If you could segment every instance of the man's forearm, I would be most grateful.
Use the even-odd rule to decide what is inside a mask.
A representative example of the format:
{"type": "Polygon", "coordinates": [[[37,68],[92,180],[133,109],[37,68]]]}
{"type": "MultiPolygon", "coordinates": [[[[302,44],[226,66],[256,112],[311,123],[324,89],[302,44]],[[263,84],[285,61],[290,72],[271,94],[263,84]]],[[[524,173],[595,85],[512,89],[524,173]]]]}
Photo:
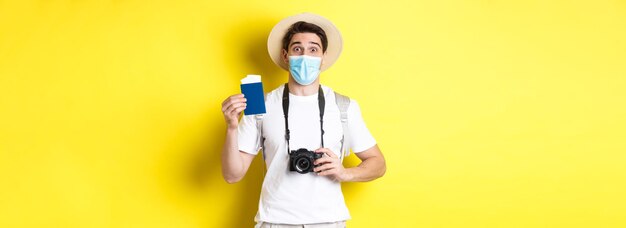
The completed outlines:
{"type": "Polygon", "coordinates": [[[229,183],[234,183],[240,180],[245,174],[244,163],[239,151],[238,146],[238,134],[236,128],[228,128],[227,130],[225,142],[223,147],[221,156],[222,168],[222,174],[225,180],[229,183]]]}
{"type": "Polygon", "coordinates": [[[365,182],[373,180],[383,176],[386,171],[385,161],[383,157],[371,157],[362,161],[358,166],[350,168],[346,168],[346,181],[351,182],[365,182]]]}

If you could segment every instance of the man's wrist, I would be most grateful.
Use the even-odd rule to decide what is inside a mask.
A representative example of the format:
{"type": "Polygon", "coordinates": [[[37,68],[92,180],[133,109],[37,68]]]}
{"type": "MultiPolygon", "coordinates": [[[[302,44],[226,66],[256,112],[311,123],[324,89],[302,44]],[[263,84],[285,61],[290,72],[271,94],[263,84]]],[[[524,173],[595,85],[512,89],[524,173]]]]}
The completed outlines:
{"type": "Polygon", "coordinates": [[[351,182],[353,181],[354,173],[354,168],[356,168],[357,167],[353,167],[351,168],[344,168],[344,171],[341,180],[343,182],[351,182]]]}

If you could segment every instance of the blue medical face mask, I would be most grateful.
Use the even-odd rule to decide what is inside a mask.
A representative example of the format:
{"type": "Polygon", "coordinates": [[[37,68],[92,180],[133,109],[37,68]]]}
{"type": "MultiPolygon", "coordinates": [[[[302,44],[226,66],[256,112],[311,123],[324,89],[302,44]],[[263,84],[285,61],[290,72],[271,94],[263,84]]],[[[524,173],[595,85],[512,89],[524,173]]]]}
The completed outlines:
{"type": "Polygon", "coordinates": [[[315,81],[320,73],[320,69],[322,57],[316,57],[304,55],[299,56],[289,56],[289,70],[292,76],[297,83],[301,85],[309,85],[315,81]]]}

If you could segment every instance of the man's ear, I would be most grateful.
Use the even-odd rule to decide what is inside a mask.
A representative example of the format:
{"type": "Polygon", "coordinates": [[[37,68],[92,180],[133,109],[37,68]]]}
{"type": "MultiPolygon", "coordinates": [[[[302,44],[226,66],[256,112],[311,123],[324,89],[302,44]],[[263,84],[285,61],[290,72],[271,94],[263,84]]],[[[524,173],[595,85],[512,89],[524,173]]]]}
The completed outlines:
{"type": "Polygon", "coordinates": [[[323,67],[325,62],[326,56],[326,52],[324,52],[322,56],[321,62],[320,65],[320,70],[322,67],[322,65],[323,67]]]}
{"type": "Polygon", "coordinates": [[[282,49],[281,54],[282,59],[284,63],[288,65],[288,54],[286,50],[284,49],[282,49]]]}

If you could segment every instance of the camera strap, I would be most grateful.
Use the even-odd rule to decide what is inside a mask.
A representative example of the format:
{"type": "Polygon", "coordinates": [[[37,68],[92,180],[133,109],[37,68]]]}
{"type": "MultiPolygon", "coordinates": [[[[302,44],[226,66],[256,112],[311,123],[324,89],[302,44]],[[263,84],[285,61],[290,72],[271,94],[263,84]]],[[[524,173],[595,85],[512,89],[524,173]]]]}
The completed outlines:
{"type": "MultiPolygon", "coordinates": [[[[289,92],[288,83],[286,83],[284,87],[282,102],[283,107],[283,111],[285,122],[285,138],[287,142],[287,154],[291,154],[289,142],[290,140],[290,131],[288,125],[289,100],[289,92]]],[[[320,117],[321,142],[321,147],[324,148],[324,141],[323,137],[324,133],[323,126],[323,119],[325,107],[325,98],[321,86],[320,84],[318,94],[318,101],[320,117]]]]}

